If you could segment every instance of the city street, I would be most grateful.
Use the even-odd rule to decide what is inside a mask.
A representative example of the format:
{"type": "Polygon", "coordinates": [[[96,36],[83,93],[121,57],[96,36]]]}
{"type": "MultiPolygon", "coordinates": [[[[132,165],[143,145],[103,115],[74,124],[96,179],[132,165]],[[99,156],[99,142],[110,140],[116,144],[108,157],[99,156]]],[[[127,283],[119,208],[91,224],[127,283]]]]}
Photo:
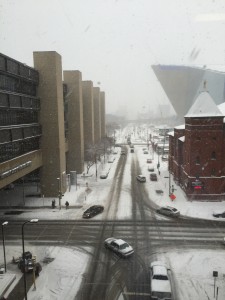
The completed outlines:
{"type": "MultiPolygon", "coordinates": [[[[183,215],[177,219],[163,216],[156,213],[157,204],[146,186],[150,183],[141,183],[136,180],[137,174],[143,173],[145,165],[140,146],[136,146],[134,154],[128,153],[130,147],[126,147],[127,156],[120,155],[120,150],[116,155],[116,159],[110,166],[110,173],[107,179],[101,180],[92,176],[83,181],[82,176],[79,181],[79,192],[74,186],[66,193],[64,201],[70,199],[71,206],[67,211],[63,205],[61,211],[57,208],[53,210],[44,206],[34,209],[27,207],[17,216],[0,214],[3,222],[8,216],[9,224],[6,231],[6,239],[8,271],[22,276],[18,269],[10,263],[11,257],[21,255],[20,243],[21,227],[25,220],[35,217],[39,217],[39,223],[26,225],[25,238],[26,249],[32,251],[44,267],[36,281],[38,287],[35,292],[32,287],[32,281],[28,276],[30,287],[28,294],[29,299],[39,299],[36,294],[48,293],[51,300],[51,294],[56,295],[56,299],[76,299],[80,300],[93,299],[148,299],[150,295],[149,266],[150,262],[159,259],[169,263],[173,293],[173,299],[182,300],[194,299],[196,295],[202,300],[210,298],[213,291],[213,279],[210,268],[220,268],[219,273],[221,279],[217,279],[221,300],[225,293],[222,275],[225,271],[219,257],[224,253],[224,246],[221,241],[225,235],[225,223],[212,220],[196,219],[183,215]],[[103,242],[107,238],[112,236],[123,239],[133,246],[135,252],[133,256],[127,259],[121,258],[104,248],[103,242]],[[211,278],[206,275],[198,278],[198,285],[191,288],[187,294],[183,292],[191,283],[192,270],[185,270],[185,279],[182,269],[196,266],[196,256],[199,264],[203,258],[209,262],[209,271],[211,278]],[[82,212],[89,206],[95,204],[104,204],[104,212],[89,220],[82,220],[82,212]],[[57,266],[56,279],[55,283],[49,277],[52,272],[49,268],[60,260],[60,266],[57,266]],[[211,267],[210,262],[215,256],[219,259],[211,267]],[[72,192],[77,202],[72,203],[72,192]],[[68,260],[74,261],[72,267],[68,260]],[[182,268],[183,263],[190,259],[186,264],[182,268]],[[190,262],[195,260],[195,266],[190,262]],[[75,262],[73,256],[76,252],[75,262]],[[49,217],[50,211],[53,216],[49,217]],[[46,285],[46,278],[49,285],[46,285]],[[49,262],[49,257],[53,259],[49,262]]],[[[23,300],[23,282],[21,281],[17,288],[23,300]]],[[[163,178],[161,183],[155,183],[155,189],[160,185],[165,183],[163,178]]],[[[99,164],[99,170],[104,167],[99,164]]],[[[164,187],[166,193],[168,187],[164,187]]]]}

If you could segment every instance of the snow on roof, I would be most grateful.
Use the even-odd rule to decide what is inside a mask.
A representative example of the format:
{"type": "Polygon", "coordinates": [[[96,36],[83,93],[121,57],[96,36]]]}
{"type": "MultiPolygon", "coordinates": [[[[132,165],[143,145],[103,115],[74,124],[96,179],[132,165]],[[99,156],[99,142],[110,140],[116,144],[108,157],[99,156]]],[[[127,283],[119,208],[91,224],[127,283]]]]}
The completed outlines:
{"type": "MultiPolygon", "coordinates": [[[[217,106],[223,115],[225,116],[225,102],[217,106]]],[[[224,124],[225,122],[225,117],[223,120],[224,124]]]]}
{"type": "Polygon", "coordinates": [[[204,91],[199,94],[194,103],[189,110],[185,117],[222,117],[223,115],[220,110],[217,106],[212,98],[209,93],[204,91]]]}
{"type": "Polygon", "coordinates": [[[178,139],[183,142],[185,141],[185,136],[183,136],[178,139]]]}
{"type": "Polygon", "coordinates": [[[223,115],[225,116],[225,102],[217,106],[223,115]]]}
{"type": "Polygon", "coordinates": [[[170,131],[172,132],[168,132],[169,137],[170,136],[174,136],[174,131],[170,131]]]}
{"type": "Polygon", "coordinates": [[[185,124],[181,124],[183,125],[179,125],[174,128],[176,129],[185,129],[185,124]]]}

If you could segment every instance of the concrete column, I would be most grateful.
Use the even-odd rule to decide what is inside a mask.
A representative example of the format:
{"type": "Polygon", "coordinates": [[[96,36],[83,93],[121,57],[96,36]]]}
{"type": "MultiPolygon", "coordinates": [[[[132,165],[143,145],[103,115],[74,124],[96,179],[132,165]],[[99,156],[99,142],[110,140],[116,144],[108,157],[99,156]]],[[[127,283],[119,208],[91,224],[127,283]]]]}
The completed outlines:
{"type": "Polygon", "coordinates": [[[104,138],[106,134],[105,129],[105,92],[101,91],[100,94],[100,106],[101,122],[101,138],[104,138]]]}
{"type": "Polygon", "coordinates": [[[94,124],[93,105],[93,82],[91,81],[82,81],[82,86],[83,106],[83,116],[84,136],[84,146],[85,150],[87,149],[94,144],[94,124]]]}
{"type": "Polygon", "coordinates": [[[94,137],[95,143],[98,143],[100,141],[101,135],[101,122],[100,105],[100,88],[98,87],[94,87],[93,90],[93,97],[94,115],[94,137]]]}
{"type": "Polygon", "coordinates": [[[83,120],[83,110],[82,87],[82,75],[80,71],[64,71],[64,82],[67,86],[67,94],[65,99],[68,103],[68,143],[69,147],[67,155],[67,172],[75,171],[79,174],[83,172],[84,168],[84,143],[83,120]]]}
{"type": "Polygon", "coordinates": [[[37,91],[37,93],[41,100],[40,123],[42,127],[41,148],[42,149],[43,165],[41,169],[41,192],[45,197],[57,196],[59,191],[65,192],[66,188],[66,172],[65,149],[64,111],[63,93],[62,70],[61,56],[54,51],[49,51],[45,52],[33,52],[34,64],[34,68],[39,71],[39,85],[37,91]]]}

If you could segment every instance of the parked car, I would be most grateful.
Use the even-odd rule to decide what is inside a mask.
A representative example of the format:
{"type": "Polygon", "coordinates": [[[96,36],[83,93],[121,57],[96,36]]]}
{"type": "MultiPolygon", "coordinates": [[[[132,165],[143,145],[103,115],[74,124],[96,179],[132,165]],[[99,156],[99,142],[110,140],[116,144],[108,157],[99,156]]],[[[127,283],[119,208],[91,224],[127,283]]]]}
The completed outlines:
{"type": "Polygon", "coordinates": [[[150,172],[154,172],[154,165],[152,164],[151,163],[148,167],[148,171],[150,172]]]}
{"type": "Polygon", "coordinates": [[[172,294],[171,285],[168,274],[168,270],[166,266],[163,262],[159,261],[155,261],[150,264],[150,288],[151,286],[150,295],[152,300],[161,300],[159,299],[166,300],[171,300],[172,298],[172,294]]]}
{"type": "Polygon", "coordinates": [[[153,181],[157,181],[158,180],[157,175],[156,173],[151,173],[150,176],[150,180],[153,181]]]}
{"type": "Polygon", "coordinates": [[[142,153],[146,154],[150,153],[146,150],[142,153]]]}
{"type": "Polygon", "coordinates": [[[162,161],[168,161],[168,155],[162,155],[162,161]]]}
{"type": "Polygon", "coordinates": [[[149,159],[148,157],[147,162],[148,163],[152,163],[152,159],[149,159]]]}
{"type": "Polygon", "coordinates": [[[111,157],[110,159],[109,157],[108,163],[113,163],[115,159],[115,157],[111,157]]]}
{"type": "Polygon", "coordinates": [[[180,216],[180,210],[179,212],[176,208],[168,206],[164,206],[156,210],[158,214],[159,213],[167,216],[178,217],[180,216]]]}
{"type": "Polygon", "coordinates": [[[100,174],[100,179],[106,179],[108,177],[108,173],[104,173],[104,172],[100,174]]]}
{"type": "Polygon", "coordinates": [[[83,214],[83,218],[90,218],[94,216],[103,212],[104,211],[104,207],[100,205],[95,205],[93,206],[92,206],[86,210],[83,214]]]}
{"type": "Polygon", "coordinates": [[[134,148],[131,148],[130,151],[132,153],[134,153],[134,148]]]}
{"type": "Polygon", "coordinates": [[[104,243],[105,248],[108,249],[112,250],[114,252],[118,255],[124,258],[128,257],[134,253],[133,247],[128,244],[128,243],[121,239],[117,239],[113,237],[106,239],[104,243]]]}
{"type": "Polygon", "coordinates": [[[221,212],[223,213],[213,213],[213,216],[217,218],[225,218],[225,212],[221,212]]]}
{"type": "Polygon", "coordinates": [[[139,175],[136,177],[138,181],[142,182],[146,182],[146,177],[143,175],[139,175]]]}

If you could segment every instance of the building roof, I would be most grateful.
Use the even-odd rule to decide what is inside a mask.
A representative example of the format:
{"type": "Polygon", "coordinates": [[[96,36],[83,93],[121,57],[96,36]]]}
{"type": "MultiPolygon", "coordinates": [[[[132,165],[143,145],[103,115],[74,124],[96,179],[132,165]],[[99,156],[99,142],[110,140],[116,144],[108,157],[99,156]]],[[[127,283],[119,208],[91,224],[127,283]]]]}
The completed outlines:
{"type": "Polygon", "coordinates": [[[185,117],[222,117],[223,115],[208,92],[204,91],[199,94],[194,103],[189,110],[185,117]]]}
{"type": "Polygon", "coordinates": [[[185,140],[185,136],[183,136],[177,139],[181,140],[180,141],[184,142],[185,140]]]}
{"type": "Polygon", "coordinates": [[[185,124],[181,124],[183,125],[179,125],[174,128],[176,129],[185,129],[185,124]]]}
{"type": "Polygon", "coordinates": [[[203,68],[180,65],[152,65],[152,68],[155,74],[166,94],[169,100],[180,119],[183,119],[183,116],[186,115],[191,106],[198,95],[202,90],[203,85],[206,80],[207,83],[207,88],[212,96],[216,105],[220,104],[224,102],[225,84],[225,72],[216,71],[205,68],[205,65],[203,68]]]}

